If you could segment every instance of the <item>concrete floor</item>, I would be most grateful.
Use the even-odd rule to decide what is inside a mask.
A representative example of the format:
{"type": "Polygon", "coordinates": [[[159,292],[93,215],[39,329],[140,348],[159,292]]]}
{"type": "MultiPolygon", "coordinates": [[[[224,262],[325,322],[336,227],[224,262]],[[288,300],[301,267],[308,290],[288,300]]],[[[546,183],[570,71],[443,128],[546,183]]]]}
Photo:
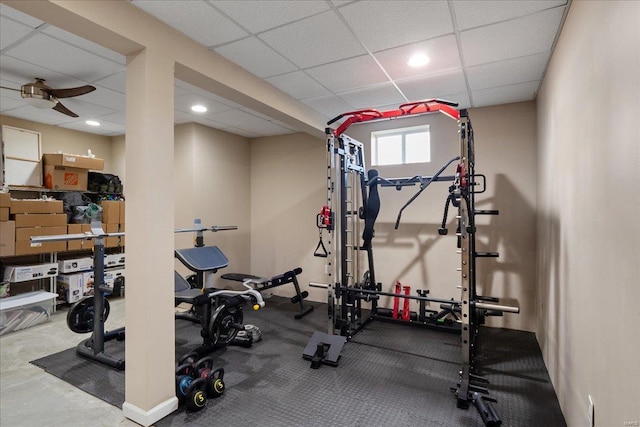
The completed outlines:
{"type": "MultiPolygon", "coordinates": [[[[67,309],[59,308],[46,323],[22,330],[10,333],[0,338],[0,426],[4,427],[79,426],[139,426],[124,417],[121,410],[47,373],[28,362],[73,347],[89,335],[76,334],[69,330],[66,324],[67,309]]],[[[105,329],[110,330],[124,326],[124,298],[110,299],[111,310],[105,329]]]]}

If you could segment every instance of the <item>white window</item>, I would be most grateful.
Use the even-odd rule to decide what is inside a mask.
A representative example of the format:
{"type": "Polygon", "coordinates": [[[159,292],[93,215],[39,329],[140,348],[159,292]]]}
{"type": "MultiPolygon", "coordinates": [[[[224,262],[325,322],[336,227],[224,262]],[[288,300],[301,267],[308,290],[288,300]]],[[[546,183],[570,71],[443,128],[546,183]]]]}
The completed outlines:
{"type": "Polygon", "coordinates": [[[372,132],[371,137],[371,165],[391,165],[430,162],[430,134],[428,125],[406,128],[372,132]]]}

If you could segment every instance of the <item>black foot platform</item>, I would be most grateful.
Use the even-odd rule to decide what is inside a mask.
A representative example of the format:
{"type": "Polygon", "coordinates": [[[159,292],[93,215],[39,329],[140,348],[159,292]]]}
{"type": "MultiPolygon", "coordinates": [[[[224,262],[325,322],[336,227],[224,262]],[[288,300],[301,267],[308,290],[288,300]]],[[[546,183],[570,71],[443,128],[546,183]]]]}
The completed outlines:
{"type": "Polygon", "coordinates": [[[317,331],[315,331],[306,346],[303,352],[303,359],[311,361],[311,368],[315,369],[319,368],[323,363],[334,367],[338,365],[340,354],[346,342],[346,337],[337,335],[331,335],[317,331]]]}
{"type": "Polygon", "coordinates": [[[224,279],[241,282],[250,282],[256,290],[260,292],[290,283],[293,283],[295,289],[296,295],[289,300],[294,304],[299,303],[300,307],[300,311],[294,315],[295,319],[300,319],[312,311],[314,307],[308,306],[306,308],[303,302],[308,295],[307,291],[301,291],[298,283],[297,276],[303,272],[299,267],[268,279],[248,274],[236,273],[230,273],[220,276],[224,279]]]}

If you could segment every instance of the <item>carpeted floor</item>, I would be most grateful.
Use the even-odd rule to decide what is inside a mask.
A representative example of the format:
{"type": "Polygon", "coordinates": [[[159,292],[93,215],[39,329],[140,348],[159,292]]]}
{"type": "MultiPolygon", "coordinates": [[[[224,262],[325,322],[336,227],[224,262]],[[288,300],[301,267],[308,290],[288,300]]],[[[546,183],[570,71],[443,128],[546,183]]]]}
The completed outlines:
{"type": "MultiPolygon", "coordinates": [[[[480,416],[473,406],[467,411],[456,408],[456,400],[450,389],[457,381],[460,356],[459,336],[453,334],[379,322],[372,322],[350,342],[345,345],[338,367],[323,366],[319,369],[310,369],[310,363],[302,359],[302,352],[314,330],[327,331],[326,305],[316,303],[314,312],[300,320],[293,319],[297,307],[284,298],[273,297],[267,301],[267,307],[257,312],[245,311],[245,323],[256,325],[262,332],[263,339],[251,348],[230,347],[213,352],[217,367],[225,367],[226,392],[221,398],[208,401],[205,409],[196,413],[187,413],[183,407],[155,424],[159,426],[199,426],[373,426],[484,426],[480,416]]],[[[534,335],[526,332],[484,327],[479,338],[478,364],[480,371],[490,382],[491,395],[499,400],[494,408],[506,426],[566,426],[534,335]]],[[[31,362],[53,375],[118,407],[124,402],[124,373],[79,357],[74,348],[31,362]]],[[[176,320],[176,358],[200,344],[199,327],[188,322],[176,320]]],[[[115,356],[124,356],[124,342],[113,341],[105,344],[106,352],[115,356]]]]}

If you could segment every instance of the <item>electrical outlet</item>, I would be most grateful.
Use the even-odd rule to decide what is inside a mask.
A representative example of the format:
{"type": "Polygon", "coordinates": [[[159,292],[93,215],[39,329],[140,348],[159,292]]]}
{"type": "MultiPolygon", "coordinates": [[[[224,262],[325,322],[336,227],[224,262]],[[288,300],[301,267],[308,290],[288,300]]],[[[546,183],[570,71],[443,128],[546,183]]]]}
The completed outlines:
{"type": "Polygon", "coordinates": [[[595,427],[594,410],[594,403],[592,398],[590,394],[588,397],[589,402],[588,413],[588,426],[591,427],[595,427]]]}

